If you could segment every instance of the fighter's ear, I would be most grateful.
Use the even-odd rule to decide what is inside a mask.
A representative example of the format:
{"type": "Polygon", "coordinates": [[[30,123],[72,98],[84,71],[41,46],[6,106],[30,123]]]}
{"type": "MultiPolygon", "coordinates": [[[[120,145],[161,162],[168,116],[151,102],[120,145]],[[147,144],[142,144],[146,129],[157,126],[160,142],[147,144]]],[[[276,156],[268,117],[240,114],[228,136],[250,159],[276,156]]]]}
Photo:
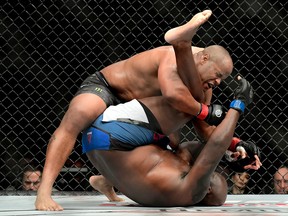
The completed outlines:
{"type": "Polygon", "coordinates": [[[210,185],[208,188],[207,194],[213,193],[212,192],[212,187],[210,185]]]}
{"type": "Polygon", "coordinates": [[[201,57],[201,64],[202,64],[206,63],[209,59],[209,57],[210,57],[208,53],[203,53],[201,57]]]}

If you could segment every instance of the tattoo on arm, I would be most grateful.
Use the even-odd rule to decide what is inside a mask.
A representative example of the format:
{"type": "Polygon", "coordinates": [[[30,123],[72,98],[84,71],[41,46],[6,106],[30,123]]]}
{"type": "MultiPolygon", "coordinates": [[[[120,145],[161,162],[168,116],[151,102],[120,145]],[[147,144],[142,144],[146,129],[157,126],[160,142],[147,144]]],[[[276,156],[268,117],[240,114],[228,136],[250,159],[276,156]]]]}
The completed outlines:
{"type": "Polygon", "coordinates": [[[55,134],[53,134],[50,139],[49,142],[50,145],[55,139],[56,141],[56,137],[55,134]]]}

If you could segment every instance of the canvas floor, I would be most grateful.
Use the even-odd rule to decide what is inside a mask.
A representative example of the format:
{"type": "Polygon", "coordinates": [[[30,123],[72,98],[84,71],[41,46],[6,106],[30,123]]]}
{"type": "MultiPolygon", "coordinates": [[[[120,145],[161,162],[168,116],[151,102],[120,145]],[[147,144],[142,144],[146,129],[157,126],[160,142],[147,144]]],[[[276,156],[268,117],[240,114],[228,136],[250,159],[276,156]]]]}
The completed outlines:
{"type": "Polygon", "coordinates": [[[122,195],[119,195],[126,200],[120,203],[107,201],[106,197],[98,194],[88,195],[80,195],[72,192],[71,194],[59,195],[54,195],[53,198],[64,207],[64,211],[59,212],[39,211],[34,210],[34,202],[37,194],[28,195],[0,195],[0,215],[10,216],[11,215],[53,215],[86,216],[90,215],[121,216],[132,216],[175,215],[184,216],[188,215],[207,216],[249,216],[288,216],[288,195],[228,195],[226,202],[223,206],[219,207],[173,207],[169,208],[155,207],[142,207],[126,197],[122,195]]]}

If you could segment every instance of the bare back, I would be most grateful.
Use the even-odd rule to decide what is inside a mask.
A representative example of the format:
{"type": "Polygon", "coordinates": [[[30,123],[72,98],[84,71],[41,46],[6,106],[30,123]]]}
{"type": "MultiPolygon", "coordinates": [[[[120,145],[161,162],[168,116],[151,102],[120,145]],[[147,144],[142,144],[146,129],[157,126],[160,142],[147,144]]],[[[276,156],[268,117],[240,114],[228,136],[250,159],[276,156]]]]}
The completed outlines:
{"type": "Polygon", "coordinates": [[[174,65],[176,70],[176,63],[172,46],[163,46],[157,48],[142,52],[131,57],[129,59],[117,62],[101,70],[105,77],[108,81],[111,87],[115,89],[118,93],[118,96],[126,100],[130,100],[134,98],[142,98],[152,96],[161,95],[160,87],[158,81],[158,74],[159,66],[161,61],[167,61],[168,64],[167,59],[170,59],[169,65],[174,65]]]}
{"type": "MultiPolygon", "coordinates": [[[[169,135],[182,128],[193,116],[191,115],[186,114],[182,112],[178,111],[171,106],[164,97],[160,96],[155,96],[157,97],[152,97],[140,99],[138,100],[140,101],[147,106],[154,115],[160,125],[162,131],[165,135],[169,135]]],[[[198,106],[197,107],[195,103],[195,110],[197,110],[198,106]]]]}
{"type": "MultiPolygon", "coordinates": [[[[137,148],[132,151],[99,151],[95,150],[86,154],[93,164],[100,172],[104,176],[110,180],[112,184],[124,194],[138,203],[147,206],[186,206],[195,204],[195,202],[192,198],[192,192],[194,187],[200,187],[193,181],[185,181],[185,177],[190,170],[190,166],[186,162],[176,155],[171,152],[154,145],[150,145],[137,148]]],[[[206,194],[205,189],[202,193],[206,194]]]]}
{"type": "MultiPolygon", "coordinates": [[[[239,112],[233,109],[229,109],[225,118],[218,127],[216,127],[206,145],[199,145],[195,148],[188,143],[186,149],[189,156],[182,154],[179,150],[175,155],[170,151],[164,150],[154,144],[138,147],[131,151],[117,151],[93,150],[87,153],[88,158],[100,173],[106,178],[118,189],[129,198],[140,204],[147,206],[190,206],[199,203],[205,197],[209,200],[208,190],[210,186],[211,177],[224,154],[231,142],[232,137],[239,118],[239,112]]],[[[222,205],[226,199],[227,189],[226,181],[222,179],[214,188],[218,188],[212,197],[214,200],[214,195],[221,197],[212,205],[222,205]]],[[[185,145],[181,144],[179,148],[185,150],[185,145]]]]}

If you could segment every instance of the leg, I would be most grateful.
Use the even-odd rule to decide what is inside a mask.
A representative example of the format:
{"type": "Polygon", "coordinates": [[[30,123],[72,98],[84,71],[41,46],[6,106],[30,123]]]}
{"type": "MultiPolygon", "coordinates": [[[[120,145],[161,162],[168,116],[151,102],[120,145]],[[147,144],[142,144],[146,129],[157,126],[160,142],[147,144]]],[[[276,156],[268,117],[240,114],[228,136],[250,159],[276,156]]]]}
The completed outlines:
{"type": "Polygon", "coordinates": [[[191,44],[191,41],[193,37],[196,33],[200,25],[201,25],[206,22],[209,18],[211,16],[212,12],[211,10],[206,10],[204,11],[199,13],[194,16],[193,17],[189,22],[181,26],[171,29],[167,31],[164,37],[166,41],[167,42],[172,45],[176,45],[183,42],[191,44]]]}
{"type": "Polygon", "coordinates": [[[98,176],[91,176],[89,180],[90,185],[96,190],[103,194],[112,202],[118,202],[123,201],[125,200],[119,197],[118,197],[114,190],[113,186],[104,176],[100,175],[98,176]]]}
{"type": "Polygon", "coordinates": [[[209,9],[204,11],[197,14],[187,23],[181,26],[172,29],[166,32],[165,36],[165,40],[169,43],[173,45],[175,53],[177,65],[177,69],[180,77],[191,93],[195,99],[199,102],[204,102],[205,98],[202,88],[202,82],[199,74],[197,70],[191,48],[191,42],[193,37],[196,33],[200,25],[201,25],[208,20],[212,13],[209,9]]]}
{"type": "Polygon", "coordinates": [[[37,193],[37,197],[35,203],[35,208],[38,210],[49,210],[54,211],[63,210],[63,208],[59,205],[51,198],[52,188],[55,181],[59,173],[65,162],[71,153],[74,146],[77,137],[82,130],[88,126],[106,109],[106,105],[102,99],[96,95],[92,94],[80,94],[71,101],[69,108],[62,120],[60,126],[57,128],[49,142],[46,154],[46,159],[43,172],[41,183],[37,193]]]}

